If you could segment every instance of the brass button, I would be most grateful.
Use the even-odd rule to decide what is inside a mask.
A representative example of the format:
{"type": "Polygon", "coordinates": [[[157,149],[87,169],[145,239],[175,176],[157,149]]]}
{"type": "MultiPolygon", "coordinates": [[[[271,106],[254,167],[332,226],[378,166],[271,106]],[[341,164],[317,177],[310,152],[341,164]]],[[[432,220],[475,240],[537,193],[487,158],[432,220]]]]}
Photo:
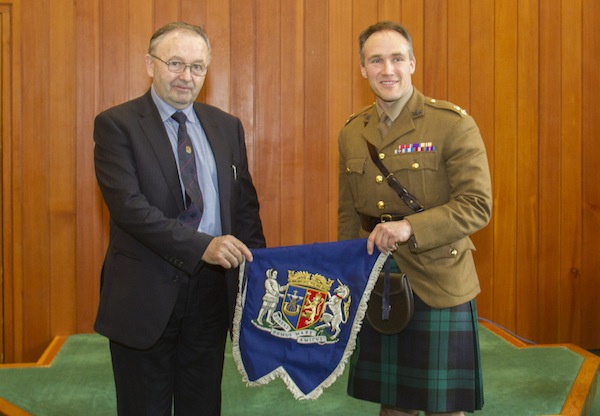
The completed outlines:
{"type": "Polygon", "coordinates": [[[381,210],[385,209],[385,203],[382,201],[378,201],[377,204],[378,209],[381,210]]]}
{"type": "Polygon", "coordinates": [[[377,175],[375,179],[375,181],[379,184],[381,184],[383,181],[383,176],[381,175],[377,175]]]}
{"type": "Polygon", "coordinates": [[[453,256],[457,256],[458,252],[456,249],[452,249],[450,252],[451,255],[453,256]]]}
{"type": "Polygon", "coordinates": [[[349,167],[346,167],[346,172],[347,174],[351,172],[349,171],[351,171],[349,167]]]}
{"type": "Polygon", "coordinates": [[[379,155],[378,155],[380,160],[383,160],[385,158],[385,154],[383,153],[379,153],[379,155]]]}
{"type": "Polygon", "coordinates": [[[418,162],[414,162],[412,165],[413,170],[414,169],[418,169],[420,166],[418,162]]]}

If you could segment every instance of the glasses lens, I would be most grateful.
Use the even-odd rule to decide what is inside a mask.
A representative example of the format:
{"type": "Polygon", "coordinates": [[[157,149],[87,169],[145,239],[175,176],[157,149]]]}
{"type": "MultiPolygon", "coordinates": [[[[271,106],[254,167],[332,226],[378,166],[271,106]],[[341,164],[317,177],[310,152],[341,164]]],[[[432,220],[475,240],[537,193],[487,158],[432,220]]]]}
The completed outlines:
{"type": "Polygon", "coordinates": [[[183,63],[175,61],[172,61],[168,63],[168,68],[171,72],[178,73],[183,72],[184,68],[185,70],[185,66],[183,63]]]}
{"type": "Polygon", "coordinates": [[[200,65],[192,65],[191,68],[192,73],[197,76],[205,74],[206,70],[206,69],[204,66],[200,65]]]}

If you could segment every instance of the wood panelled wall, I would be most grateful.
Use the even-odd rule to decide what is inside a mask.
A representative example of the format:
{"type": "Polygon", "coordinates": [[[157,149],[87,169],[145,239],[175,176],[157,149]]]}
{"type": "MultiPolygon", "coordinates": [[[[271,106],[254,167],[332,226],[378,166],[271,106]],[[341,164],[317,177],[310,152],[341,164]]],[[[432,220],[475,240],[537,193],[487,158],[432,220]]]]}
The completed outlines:
{"type": "Polygon", "coordinates": [[[483,290],[478,299],[480,315],[540,343],[571,342],[587,348],[600,348],[598,301],[600,293],[600,180],[600,112],[599,39],[600,3],[589,0],[180,0],[0,0],[2,103],[2,283],[0,347],[5,362],[36,360],[54,335],[91,332],[98,298],[99,275],[108,233],[108,216],[95,182],[92,154],[93,118],[99,111],[144,93],[150,84],[142,61],[150,35],[159,26],[177,19],[205,26],[213,44],[213,61],[200,99],[239,116],[245,125],[251,168],[258,190],[268,244],[274,246],[335,240],[337,223],[337,134],[349,115],[374,99],[358,68],[357,36],[365,26],[383,18],[402,21],[413,34],[417,66],[414,82],[427,96],[449,100],[467,109],[477,120],[487,147],[495,192],[493,222],[475,236],[476,258],[483,290]]]}

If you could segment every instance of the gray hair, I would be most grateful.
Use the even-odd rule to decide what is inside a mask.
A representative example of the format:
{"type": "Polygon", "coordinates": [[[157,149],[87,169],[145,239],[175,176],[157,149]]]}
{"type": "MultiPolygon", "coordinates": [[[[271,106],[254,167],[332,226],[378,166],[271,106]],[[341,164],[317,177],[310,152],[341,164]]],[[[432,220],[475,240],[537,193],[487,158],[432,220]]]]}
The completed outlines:
{"type": "Polygon", "coordinates": [[[158,29],[151,37],[148,49],[148,53],[152,55],[157,46],[165,35],[168,33],[176,31],[189,31],[200,35],[205,42],[207,46],[208,56],[210,56],[211,50],[210,42],[206,33],[200,26],[198,26],[183,22],[172,22],[158,29]]]}

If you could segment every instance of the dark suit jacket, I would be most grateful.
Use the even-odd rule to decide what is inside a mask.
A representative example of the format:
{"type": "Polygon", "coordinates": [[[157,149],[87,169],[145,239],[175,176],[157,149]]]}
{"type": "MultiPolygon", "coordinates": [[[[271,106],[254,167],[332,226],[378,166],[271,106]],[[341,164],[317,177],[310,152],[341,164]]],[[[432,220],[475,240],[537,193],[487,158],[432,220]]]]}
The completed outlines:
{"type": "Polygon", "coordinates": [[[456,306],[472,299],[481,291],[472,255],[475,248],[469,236],[489,223],[492,210],[491,182],[485,146],[473,118],[460,108],[448,102],[428,98],[415,89],[413,94],[383,139],[377,129],[379,118],[374,106],[365,109],[346,124],[339,135],[340,161],[340,197],[338,231],[340,240],[368,236],[368,232],[361,229],[359,214],[376,217],[384,213],[406,215],[415,236],[393,253],[400,268],[409,276],[414,292],[430,306],[441,308],[456,306]],[[372,142],[383,156],[382,162],[426,209],[420,213],[414,214],[385,181],[377,178],[381,174],[369,156],[366,141],[372,142]],[[433,150],[404,153],[394,151],[405,145],[424,142],[431,143],[433,150]]]}
{"type": "MultiPolygon", "coordinates": [[[[100,302],[94,330],[113,340],[135,348],[147,348],[154,344],[162,333],[173,310],[182,276],[197,277],[205,270],[221,269],[204,264],[201,257],[213,237],[178,224],[177,217],[184,207],[176,162],[167,134],[149,90],[145,95],[102,112],[95,119],[94,137],[95,143],[94,157],[97,180],[110,213],[110,239],[102,271],[100,302]]],[[[233,234],[250,247],[263,247],[265,243],[259,213],[258,199],[248,169],[243,127],[238,119],[214,107],[194,102],[194,107],[211,146],[216,162],[223,234],[233,234]]],[[[234,303],[237,287],[237,270],[221,271],[227,275],[229,300],[234,303]]]]}

